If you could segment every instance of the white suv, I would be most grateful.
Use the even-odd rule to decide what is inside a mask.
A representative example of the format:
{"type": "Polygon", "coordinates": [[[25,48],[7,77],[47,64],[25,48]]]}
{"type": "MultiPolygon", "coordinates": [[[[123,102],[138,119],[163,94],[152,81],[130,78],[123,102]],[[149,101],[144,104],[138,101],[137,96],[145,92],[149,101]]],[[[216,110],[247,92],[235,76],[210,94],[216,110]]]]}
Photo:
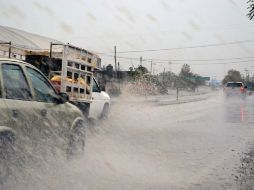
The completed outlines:
{"type": "Polygon", "coordinates": [[[85,139],[85,120],[80,110],[75,106],[68,102],[68,95],[63,93],[56,93],[56,92],[46,77],[37,69],[33,66],[25,62],[11,59],[0,59],[0,156],[5,156],[3,152],[7,146],[13,143],[22,146],[23,140],[25,139],[33,143],[37,143],[39,141],[42,143],[46,142],[49,137],[65,139],[59,141],[65,144],[68,150],[71,147],[78,147],[83,150],[85,139]]]}
{"type": "Polygon", "coordinates": [[[224,87],[224,94],[226,97],[233,96],[240,96],[245,97],[246,95],[246,88],[242,82],[227,82],[225,86],[224,87]]]}

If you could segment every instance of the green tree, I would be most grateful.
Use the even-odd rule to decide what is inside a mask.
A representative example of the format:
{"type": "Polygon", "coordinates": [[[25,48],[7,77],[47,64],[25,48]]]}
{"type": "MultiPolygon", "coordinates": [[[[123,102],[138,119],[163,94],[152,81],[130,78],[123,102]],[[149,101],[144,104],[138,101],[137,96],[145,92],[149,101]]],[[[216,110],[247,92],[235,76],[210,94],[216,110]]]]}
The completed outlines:
{"type": "Polygon", "coordinates": [[[141,65],[140,65],[136,68],[134,68],[134,71],[131,71],[131,77],[134,79],[139,79],[140,78],[145,74],[149,73],[147,68],[141,65]]]}
{"type": "Polygon", "coordinates": [[[192,78],[194,74],[191,71],[190,65],[186,64],[184,64],[181,69],[180,74],[179,72],[179,77],[177,81],[177,86],[180,87],[185,88],[189,87],[191,88],[195,88],[194,85],[194,78],[192,78]]]}
{"type": "Polygon", "coordinates": [[[191,69],[190,70],[190,65],[186,64],[184,64],[181,69],[179,76],[179,77],[183,77],[184,78],[192,76],[191,69]]]}
{"type": "Polygon", "coordinates": [[[167,87],[171,87],[172,83],[174,83],[176,81],[177,75],[174,73],[170,71],[168,71],[166,72],[160,73],[158,77],[159,77],[160,82],[167,87]]]}
{"type": "Polygon", "coordinates": [[[145,67],[141,65],[139,65],[136,69],[135,67],[135,72],[136,72],[141,75],[148,73],[148,69],[145,67]]]}
{"type": "Polygon", "coordinates": [[[228,71],[228,73],[223,80],[222,83],[225,84],[228,82],[242,82],[243,80],[241,76],[241,73],[239,71],[231,69],[231,70],[228,71]]]}
{"type": "Polygon", "coordinates": [[[113,76],[114,71],[113,70],[113,66],[110,64],[109,63],[106,67],[104,66],[103,65],[103,69],[102,69],[106,75],[110,78],[114,77],[113,76]]]}
{"type": "Polygon", "coordinates": [[[254,0],[250,0],[247,2],[249,5],[247,9],[249,10],[249,13],[246,15],[248,16],[250,20],[252,20],[254,16],[254,0]]]}
{"type": "Polygon", "coordinates": [[[177,82],[177,86],[179,87],[186,88],[192,88],[190,89],[194,90],[200,85],[204,85],[205,83],[205,82],[200,75],[196,74],[191,71],[190,65],[186,64],[184,64],[181,69],[177,82]]]}
{"type": "Polygon", "coordinates": [[[164,94],[167,93],[169,87],[170,88],[175,87],[175,83],[178,76],[174,73],[170,71],[165,72],[159,73],[159,74],[157,77],[156,75],[157,79],[155,82],[156,85],[160,93],[164,94]]]}

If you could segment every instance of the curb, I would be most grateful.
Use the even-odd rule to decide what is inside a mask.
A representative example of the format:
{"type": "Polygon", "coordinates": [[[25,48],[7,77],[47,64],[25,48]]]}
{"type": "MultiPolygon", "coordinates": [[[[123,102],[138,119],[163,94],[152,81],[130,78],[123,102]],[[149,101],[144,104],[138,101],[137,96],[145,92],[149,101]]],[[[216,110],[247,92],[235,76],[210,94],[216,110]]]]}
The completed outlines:
{"type": "Polygon", "coordinates": [[[168,100],[164,101],[159,101],[156,103],[158,106],[162,105],[160,106],[164,105],[168,105],[181,104],[194,102],[201,101],[208,99],[210,97],[201,97],[199,98],[195,98],[184,100],[175,100],[171,101],[173,100],[166,101],[168,100]]]}

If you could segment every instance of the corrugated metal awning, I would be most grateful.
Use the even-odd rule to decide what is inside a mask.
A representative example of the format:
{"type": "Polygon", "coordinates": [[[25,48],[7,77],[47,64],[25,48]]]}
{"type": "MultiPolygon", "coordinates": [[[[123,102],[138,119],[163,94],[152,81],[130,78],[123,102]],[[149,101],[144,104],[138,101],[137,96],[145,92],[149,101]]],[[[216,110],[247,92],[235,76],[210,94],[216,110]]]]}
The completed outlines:
{"type": "Polygon", "coordinates": [[[31,33],[27,32],[17,29],[9,27],[4,26],[0,26],[0,41],[5,42],[11,42],[14,47],[20,48],[24,50],[31,51],[49,51],[50,46],[50,42],[57,43],[63,43],[59,41],[51,38],[46,37],[31,33]]]}

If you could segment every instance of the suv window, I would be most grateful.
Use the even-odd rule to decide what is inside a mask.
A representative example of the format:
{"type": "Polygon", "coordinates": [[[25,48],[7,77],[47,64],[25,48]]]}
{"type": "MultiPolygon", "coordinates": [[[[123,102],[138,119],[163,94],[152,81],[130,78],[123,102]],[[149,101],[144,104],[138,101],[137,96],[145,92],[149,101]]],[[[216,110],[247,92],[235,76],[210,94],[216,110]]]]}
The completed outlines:
{"type": "Polygon", "coordinates": [[[227,87],[242,87],[244,85],[241,83],[227,83],[227,87]]]}
{"type": "Polygon", "coordinates": [[[29,100],[31,100],[32,96],[31,95],[30,89],[22,69],[19,65],[11,64],[7,64],[7,63],[2,65],[2,73],[4,86],[4,90],[6,94],[6,98],[9,99],[29,100]]]}
{"type": "Polygon", "coordinates": [[[34,69],[27,67],[27,71],[29,76],[32,83],[33,88],[35,93],[35,100],[38,101],[43,102],[47,102],[56,103],[57,101],[57,96],[53,88],[49,83],[47,79],[39,72],[34,69]]]}
{"type": "Polygon", "coordinates": [[[2,98],[2,91],[1,78],[0,79],[0,98],[2,98]]]}

